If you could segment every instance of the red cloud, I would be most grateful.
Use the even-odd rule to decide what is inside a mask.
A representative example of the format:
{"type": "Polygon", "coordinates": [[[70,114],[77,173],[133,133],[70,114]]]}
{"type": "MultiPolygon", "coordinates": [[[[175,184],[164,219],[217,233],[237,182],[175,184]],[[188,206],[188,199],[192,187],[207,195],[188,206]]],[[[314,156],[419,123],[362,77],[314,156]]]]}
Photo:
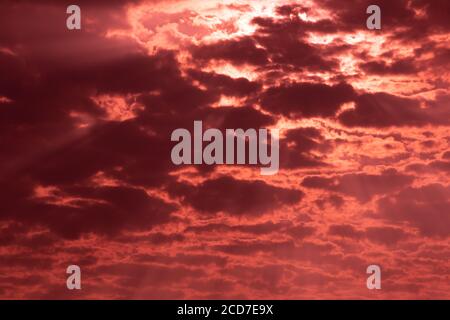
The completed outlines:
{"type": "Polygon", "coordinates": [[[449,244],[449,82],[449,2],[445,0],[377,1],[382,10],[382,29],[373,32],[366,29],[366,8],[372,2],[362,0],[343,6],[340,0],[317,0],[299,5],[272,1],[269,6],[251,0],[225,5],[213,0],[200,4],[186,0],[77,1],[82,11],[82,29],[71,32],[66,27],[66,5],[57,0],[1,2],[0,6],[0,251],[0,298],[35,298],[66,299],[256,298],[267,299],[318,298],[374,298],[365,288],[365,270],[370,263],[382,265],[384,286],[377,298],[448,298],[449,244]],[[170,133],[177,128],[190,128],[194,120],[202,120],[207,128],[280,128],[280,171],[275,177],[256,176],[247,166],[175,168],[170,159],[170,133]],[[64,291],[65,269],[69,264],[79,264],[83,274],[82,292],[64,291]]]}

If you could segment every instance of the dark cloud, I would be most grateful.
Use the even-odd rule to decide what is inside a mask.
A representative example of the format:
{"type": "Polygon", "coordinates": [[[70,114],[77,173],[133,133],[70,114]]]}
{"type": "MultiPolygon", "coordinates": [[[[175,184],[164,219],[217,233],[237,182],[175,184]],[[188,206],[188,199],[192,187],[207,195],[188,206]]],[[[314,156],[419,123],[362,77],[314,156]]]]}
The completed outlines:
{"type": "Polygon", "coordinates": [[[432,105],[425,108],[421,108],[421,101],[409,98],[405,98],[385,93],[375,93],[373,94],[363,94],[358,97],[355,102],[355,108],[344,111],[339,116],[340,122],[349,127],[374,127],[379,128],[397,126],[403,127],[406,126],[424,126],[430,124],[444,124],[448,123],[446,116],[450,111],[447,107],[437,101],[432,105]]]}
{"type": "Polygon", "coordinates": [[[350,239],[354,239],[358,241],[365,239],[373,242],[378,243],[385,245],[394,245],[400,241],[407,239],[409,236],[403,229],[387,226],[376,226],[368,227],[362,230],[358,229],[350,224],[342,224],[338,225],[331,225],[328,229],[328,234],[333,236],[337,236],[350,239]]]}
{"type": "Polygon", "coordinates": [[[450,234],[450,217],[448,213],[448,209],[450,205],[449,192],[449,188],[439,184],[431,184],[416,188],[409,187],[395,195],[384,197],[378,201],[378,214],[380,218],[395,222],[407,222],[411,225],[419,229],[423,235],[431,237],[448,237],[450,234]]]}
{"type": "Polygon", "coordinates": [[[247,225],[238,225],[216,224],[210,223],[210,224],[199,226],[190,226],[185,229],[186,232],[203,233],[218,232],[222,233],[231,232],[245,233],[257,235],[267,234],[277,232],[282,232],[288,229],[293,224],[289,223],[280,223],[267,222],[263,223],[247,225]]]}
{"type": "Polygon", "coordinates": [[[426,14],[426,22],[431,30],[431,32],[448,32],[450,29],[450,3],[445,0],[432,0],[434,1],[426,0],[412,0],[412,7],[420,9],[425,10],[426,14]]]}
{"type": "Polygon", "coordinates": [[[375,2],[368,0],[358,0],[353,2],[351,6],[342,6],[340,2],[336,0],[318,0],[318,4],[333,11],[335,18],[333,21],[335,26],[335,30],[344,31],[354,31],[366,29],[366,22],[368,15],[366,12],[367,6],[375,4],[381,8],[382,16],[382,30],[392,32],[393,39],[398,39],[406,41],[426,39],[430,34],[446,32],[449,30],[449,17],[448,2],[444,0],[431,1],[429,0],[415,0],[411,1],[403,0],[396,1],[382,0],[375,2]],[[424,14],[417,14],[422,11],[424,14]]]}
{"type": "Polygon", "coordinates": [[[220,212],[226,212],[235,215],[243,216],[241,215],[258,216],[270,212],[284,205],[293,205],[300,201],[303,196],[302,192],[298,190],[293,190],[272,186],[262,181],[253,181],[239,180],[229,177],[223,177],[211,180],[207,180],[195,187],[191,185],[183,184],[174,184],[169,189],[169,193],[173,196],[182,198],[183,202],[191,206],[195,209],[206,214],[212,214],[220,212]]]}
{"type": "Polygon", "coordinates": [[[362,232],[358,230],[353,226],[349,224],[342,224],[340,225],[331,225],[328,229],[328,234],[329,234],[333,236],[338,236],[346,238],[361,239],[363,236],[363,232],[362,232]]]}
{"type": "Polygon", "coordinates": [[[263,253],[267,254],[272,252],[276,252],[278,251],[283,253],[288,252],[290,253],[296,249],[295,243],[292,241],[236,241],[231,243],[223,245],[217,245],[213,247],[214,250],[234,255],[251,255],[259,253],[263,253]]]}
{"type": "Polygon", "coordinates": [[[278,223],[270,222],[266,222],[257,224],[245,225],[210,224],[199,226],[191,226],[185,229],[186,232],[192,232],[197,234],[201,233],[205,234],[214,233],[239,233],[255,235],[255,236],[281,233],[290,235],[295,239],[302,239],[310,236],[314,234],[316,230],[315,228],[304,224],[295,225],[292,223],[287,221],[277,222],[278,223]]]}
{"type": "Polygon", "coordinates": [[[240,107],[230,107],[226,107],[203,109],[198,116],[198,119],[203,119],[204,125],[209,127],[216,128],[223,130],[228,129],[236,129],[240,128],[245,130],[253,128],[255,129],[266,128],[274,124],[275,124],[275,118],[267,114],[265,114],[257,110],[250,106],[240,107]]]}
{"type": "Polygon", "coordinates": [[[125,287],[142,288],[156,286],[169,286],[178,283],[183,280],[191,278],[197,278],[207,275],[204,270],[197,268],[188,268],[183,266],[177,267],[170,267],[151,264],[123,263],[122,264],[104,265],[93,270],[91,274],[97,274],[103,277],[107,274],[109,275],[118,277],[118,284],[125,287]]]}
{"type": "Polygon", "coordinates": [[[305,128],[301,128],[289,130],[285,133],[285,138],[281,139],[280,156],[281,162],[280,167],[286,169],[316,167],[325,166],[325,156],[317,155],[321,153],[324,154],[331,151],[333,148],[333,143],[325,139],[320,130],[310,127],[305,128]]]}
{"type": "Polygon", "coordinates": [[[225,257],[215,255],[203,254],[187,254],[179,253],[174,256],[141,254],[134,257],[135,262],[142,262],[147,263],[151,262],[154,263],[158,263],[177,264],[190,266],[201,267],[205,265],[215,265],[223,267],[227,264],[228,259],[225,257]]]}
{"type": "Polygon", "coordinates": [[[384,75],[390,75],[413,74],[418,72],[419,70],[417,66],[417,61],[412,58],[397,60],[389,64],[383,61],[371,61],[363,63],[360,66],[365,72],[369,74],[384,75]]]}
{"type": "Polygon", "coordinates": [[[202,61],[217,60],[227,61],[236,65],[242,65],[246,64],[260,66],[266,65],[268,62],[268,58],[266,50],[257,47],[256,43],[251,37],[244,37],[244,38],[229,40],[224,40],[216,43],[194,47],[191,49],[191,53],[194,59],[202,61]]]}
{"type": "Polygon", "coordinates": [[[385,226],[381,227],[370,227],[365,230],[365,234],[367,238],[371,241],[387,245],[394,244],[400,241],[408,238],[409,236],[403,229],[385,226]]]}
{"type": "MultiPolygon", "coordinates": [[[[322,54],[321,47],[309,44],[307,41],[301,39],[300,37],[303,30],[301,25],[289,23],[272,24],[256,34],[255,38],[261,46],[265,48],[271,63],[274,63],[269,67],[277,69],[279,68],[284,69],[290,68],[294,70],[301,70],[305,69],[315,71],[330,71],[336,68],[338,65],[337,61],[330,59],[325,59],[322,54]]],[[[255,21],[261,25],[263,22],[257,19],[255,21]]]]}
{"type": "Polygon", "coordinates": [[[336,208],[339,209],[344,205],[345,201],[343,198],[343,197],[333,194],[332,195],[316,200],[316,203],[321,210],[324,210],[326,204],[330,204],[336,208]]]}
{"type": "Polygon", "coordinates": [[[294,83],[270,88],[265,91],[261,98],[261,106],[266,110],[278,114],[293,118],[324,117],[333,117],[344,103],[352,101],[355,95],[353,88],[349,84],[341,83],[331,86],[320,83],[294,83]]]}
{"type": "Polygon", "coordinates": [[[258,82],[250,81],[245,78],[232,78],[228,76],[211,72],[204,72],[192,69],[188,72],[191,77],[207,87],[211,91],[216,91],[221,94],[232,96],[243,97],[251,95],[257,93],[261,89],[262,85],[258,82]]]}
{"type": "Polygon", "coordinates": [[[147,230],[156,225],[166,223],[171,219],[170,215],[176,208],[156,198],[149,196],[142,190],[123,187],[71,187],[60,197],[72,197],[78,199],[70,205],[46,203],[42,200],[25,198],[19,205],[17,201],[14,207],[2,207],[3,214],[1,218],[5,220],[13,219],[29,225],[45,226],[55,233],[65,238],[76,238],[85,233],[97,233],[102,235],[111,236],[126,230],[147,230]]]}
{"type": "Polygon", "coordinates": [[[411,176],[400,173],[393,169],[388,169],[379,174],[367,174],[363,173],[359,174],[348,174],[326,178],[327,177],[313,176],[304,178],[301,185],[308,188],[315,188],[327,190],[343,194],[354,197],[362,202],[366,202],[372,199],[373,196],[378,195],[383,195],[400,189],[411,184],[414,178],[411,176]]]}

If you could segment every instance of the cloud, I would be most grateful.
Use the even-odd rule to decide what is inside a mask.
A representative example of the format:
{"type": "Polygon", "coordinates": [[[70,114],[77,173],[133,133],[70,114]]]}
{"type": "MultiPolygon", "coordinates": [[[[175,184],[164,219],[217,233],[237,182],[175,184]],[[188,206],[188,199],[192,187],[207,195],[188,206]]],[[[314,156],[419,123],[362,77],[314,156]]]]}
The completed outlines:
{"type": "Polygon", "coordinates": [[[450,204],[448,193],[449,188],[439,184],[431,184],[416,188],[410,187],[403,190],[396,195],[384,197],[378,201],[378,208],[377,215],[381,218],[398,223],[401,222],[406,222],[415,227],[425,236],[434,237],[448,237],[450,234],[450,217],[447,209],[450,204]]]}
{"type": "Polygon", "coordinates": [[[244,216],[259,216],[272,211],[284,205],[293,205],[299,202],[303,198],[303,193],[299,190],[294,190],[277,187],[269,185],[262,181],[253,181],[239,180],[229,177],[221,177],[216,179],[208,180],[195,187],[185,184],[174,184],[169,188],[169,192],[172,196],[181,197],[184,203],[189,205],[203,214],[214,214],[220,212],[225,212],[233,215],[244,216]]]}
{"type": "Polygon", "coordinates": [[[388,226],[376,226],[368,227],[362,230],[358,229],[350,224],[342,224],[338,225],[331,225],[328,229],[328,234],[333,236],[337,236],[350,239],[354,239],[358,241],[365,239],[373,242],[382,244],[387,245],[394,245],[400,241],[405,240],[411,236],[402,229],[388,226]]]}
{"type": "Polygon", "coordinates": [[[360,66],[365,72],[370,74],[387,75],[394,74],[392,75],[405,74],[410,74],[417,73],[419,70],[416,65],[417,61],[412,58],[404,59],[397,60],[390,64],[386,64],[386,62],[382,61],[374,61],[366,62],[360,65],[360,66]]]}
{"type": "Polygon", "coordinates": [[[241,97],[248,96],[257,93],[262,88],[261,84],[254,81],[250,81],[247,79],[242,77],[238,78],[232,78],[226,75],[214,73],[215,72],[203,72],[193,69],[189,70],[189,74],[193,79],[197,80],[202,84],[208,87],[209,90],[214,91],[218,90],[218,93],[230,96],[234,96],[241,97]]]}
{"type": "Polygon", "coordinates": [[[194,59],[206,62],[212,60],[227,61],[239,66],[246,64],[258,66],[262,66],[268,63],[267,53],[264,49],[258,48],[255,41],[252,38],[244,37],[240,39],[225,40],[215,43],[194,47],[191,49],[191,53],[194,59]]]}
{"type": "Polygon", "coordinates": [[[272,87],[266,90],[261,97],[261,105],[265,110],[288,117],[296,118],[311,117],[333,117],[344,103],[352,101],[355,93],[352,87],[348,84],[342,83],[330,86],[322,83],[293,83],[295,84],[283,85],[272,87]]]}
{"type": "Polygon", "coordinates": [[[280,153],[281,163],[280,167],[286,169],[302,168],[307,167],[316,167],[327,166],[325,156],[320,154],[325,154],[333,150],[333,143],[325,138],[320,130],[312,127],[305,128],[300,128],[289,130],[285,133],[285,137],[280,142],[280,153]]]}
{"type": "Polygon", "coordinates": [[[266,128],[274,124],[275,124],[275,118],[271,116],[263,113],[250,106],[239,107],[229,106],[231,107],[223,106],[225,107],[204,109],[201,111],[201,115],[204,120],[205,125],[223,130],[228,129],[237,129],[239,128],[245,130],[253,128],[255,129],[266,128]]]}
{"type": "Polygon", "coordinates": [[[355,102],[355,108],[344,111],[338,117],[341,123],[350,127],[369,127],[380,128],[398,126],[396,127],[413,126],[420,127],[432,124],[437,125],[443,125],[447,124],[446,116],[449,112],[449,108],[437,100],[429,103],[427,107],[423,108],[420,101],[415,99],[399,97],[385,93],[375,93],[373,94],[364,94],[358,97],[355,102]]]}
{"type": "Polygon", "coordinates": [[[175,209],[172,205],[153,197],[149,196],[142,190],[124,187],[71,187],[61,194],[61,198],[67,197],[75,199],[72,203],[64,204],[49,203],[39,199],[32,199],[24,201],[18,206],[2,208],[5,213],[1,216],[2,220],[13,219],[22,223],[48,227],[52,232],[69,239],[78,238],[81,234],[94,232],[103,235],[111,236],[126,230],[144,230],[159,224],[166,223],[171,219],[170,215],[175,209]]]}
{"type": "Polygon", "coordinates": [[[347,174],[339,176],[330,177],[330,178],[314,176],[304,178],[302,182],[302,186],[310,188],[322,189],[335,192],[354,197],[361,202],[366,202],[372,199],[376,195],[384,195],[400,189],[411,184],[413,177],[398,172],[394,169],[388,169],[379,174],[347,174]]]}
{"type": "Polygon", "coordinates": [[[448,46],[449,20],[448,0],[378,1],[382,9],[382,31],[366,30],[366,8],[372,2],[359,0],[346,7],[338,0],[320,0],[288,4],[281,1],[202,2],[186,0],[79,1],[82,11],[82,31],[66,30],[66,5],[56,0],[35,1],[21,0],[0,3],[0,184],[0,246],[3,253],[0,268],[0,297],[8,299],[37,298],[129,299],[324,298],[371,298],[360,278],[371,263],[382,264],[387,290],[379,293],[382,298],[445,298],[450,291],[447,282],[449,183],[449,108],[448,46]],[[256,176],[248,167],[175,167],[170,160],[170,133],[177,128],[192,128],[193,120],[202,120],[206,128],[280,128],[280,173],[271,177],[256,176]],[[67,264],[81,265],[83,290],[77,293],[62,290],[67,264]]]}

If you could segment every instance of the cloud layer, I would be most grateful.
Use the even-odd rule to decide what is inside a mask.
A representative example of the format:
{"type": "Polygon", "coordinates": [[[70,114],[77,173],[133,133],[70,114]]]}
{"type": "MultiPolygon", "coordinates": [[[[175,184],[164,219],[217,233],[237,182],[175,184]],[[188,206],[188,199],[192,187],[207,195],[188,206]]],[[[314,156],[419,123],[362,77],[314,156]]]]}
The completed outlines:
{"type": "Polygon", "coordinates": [[[82,11],[82,31],[66,30],[66,8],[58,1],[18,1],[0,3],[0,262],[0,297],[21,299],[134,298],[156,299],[237,298],[285,299],[320,298],[449,298],[450,175],[450,74],[450,8],[447,0],[378,1],[382,14],[382,30],[366,30],[366,9],[371,1],[359,0],[347,6],[336,0],[286,1],[149,1],[77,1],[82,11]],[[281,129],[279,175],[260,177],[258,168],[247,166],[205,166],[175,167],[170,160],[170,134],[176,128],[192,128],[193,120],[202,120],[205,128],[256,128],[275,127],[281,129]],[[75,264],[82,268],[83,289],[77,293],[65,288],[66,266],[75,264]],[[366,289],[366,267],[378,263],[383,271],[383,290],[375,292],[366,289]]]}

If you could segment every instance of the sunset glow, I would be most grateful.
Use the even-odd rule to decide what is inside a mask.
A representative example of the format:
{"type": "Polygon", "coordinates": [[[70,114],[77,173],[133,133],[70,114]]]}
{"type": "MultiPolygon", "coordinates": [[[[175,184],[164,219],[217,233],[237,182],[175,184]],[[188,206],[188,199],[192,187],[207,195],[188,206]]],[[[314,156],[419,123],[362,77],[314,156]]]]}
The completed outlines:
{"type": "Polygon", "coordinates": [[[0,1],[0,252],[0,297],[6,299],[118,299],[450,299],[450,0],[376,0],[382,11],[382,30],[366,29],[366,7],[374,1],[358,0],[344,6],[341,0],[278,1],[272,0],[176,0],[76,1],[82,12],[82,30],[66,29],[66,7],[57,0],[35,1],[0,1]],[[177,127],[192,130],[194,121],[203,121],[204,128],[280,129],[279,172],[270,176],[260,175],[260,168],[249,165],[202,165],[176,166],[171,160],[171,134],[177,127]],[[382,266],[384,289],[371,291],[366,288],[366,267],[373,264],[382,266]],[[65,290],[66,266],[79,265],[83,273],[83,290],[65,290]]]}

